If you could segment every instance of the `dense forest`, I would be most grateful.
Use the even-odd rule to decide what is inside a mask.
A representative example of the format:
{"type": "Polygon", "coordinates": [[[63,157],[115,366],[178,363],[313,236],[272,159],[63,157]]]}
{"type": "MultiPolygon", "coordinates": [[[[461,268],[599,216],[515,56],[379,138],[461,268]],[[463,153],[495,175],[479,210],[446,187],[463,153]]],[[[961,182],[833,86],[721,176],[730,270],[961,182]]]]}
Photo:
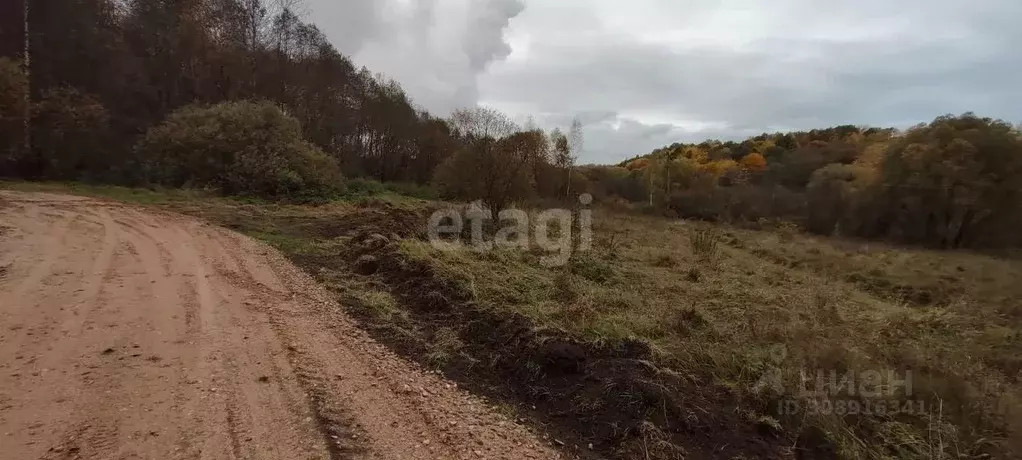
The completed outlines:
{"type": "MultiPolygon", "coordinates": [[[[302,21],[294,12],[295,2],[284,0],[270,4],[255,0],[127,0],[39,0],[30,2],[27,25],[29,65],[20,74],[11,62],[24,60],[24,47],[4,46],[15,52],[2,68],[4,140],[7,152],[4,172],[28,178],[67,179],[130,183],[143,180],[137,143],[151,128],[165,121],[170,114],[187,106],[208,106],[229,101],[269,101],[299,123],[303,138],[334,158],[347,175],[372,177],[382,181],[431,181],[431,171],[453,151],[448,124],[413,105],[397,83],[358,68],[336,50],[316,27],[302,21]],[[16,95],[26,90],[30,93],[31,134],[29,147],[17,128],[24,120],[25,107],[16,95]]],[[[9,42],[21,16],[4,16],[4,39],[9,42]]]]}
{"type": "Polygon", "coordinates": [[[586,173],[602,194],[645,202],[648,207],[691,218],[742,223],[780,223],[798,226],[814,233],[882,239],[941,248],[993,248],[1018,247],[1022,242],[1018,229],[1022,222],[1022,132],[1008,123],[971,114],[942,116],[904,131],[847,126],[801,132],[764,134],[739,142],[710,141],[697,144],[675,144],[626,161],[614,167],[588,167],[586,173]]]}
{"type": "Polygon", "coordinates": [[[204,187],[227,193],[293,199],[342,192],[345,177],[430,185],[443,197],[484,201],[493,212],[534,199],[563,199],[587,191],[604,203],[686,217],[743,224],[793,225],[816,233],[883,239],[946,248],[1001,248],[1022,246],[1022,133],[1008,123],[972,115],[946,116],[905,131],[847,126],[804,132],[765,134],[740,142],[709,141],[698,144],[675,144],[612,166],[574,166],[582,147],[582,125],[551,132],[516,124],[508,116],[486,108],[467,108],[442,119],[416,106],[397,83],[355,65],[332,46],[321,31],[295,14],[295,0],[39,0],[5,4],[0,34],[0,175],[38,180],[78,180],[121,184],[204,187]]]}
{"type": "Polygon", "coordinates": [[[414,105],[398,83],[356,66],[332,46],[321,31],[296,15],[297,0],[127,0],[40,0],[22,4],[6,3],[8,12],[0,26],[5,55],[0,63],[0,175],[31,179],[95,181],[133,185],[154,184],[216,188],[224,192],[276,196],[308,195],[310,183],[321,193],[329,182],[340,184],[340,175],[428,185],[443,162],[471,160],[468,154],[455,158],[458,151],[476,151],[495,161],[475,162],[473,167],[489,167],[488,184],[466,187],[447,180],[446,193],[488,194],[504,205],[527,198],[533,190],[567,190],[557,183],[569,161],[566,135],[519,127],[506,115],[483,109],[467,108],[449,120],[436,117],[414,105]],[[532,174],[522,185],[516,174],[532,174]],[[319,177],[302,177],[313,170],[319,177]]]}

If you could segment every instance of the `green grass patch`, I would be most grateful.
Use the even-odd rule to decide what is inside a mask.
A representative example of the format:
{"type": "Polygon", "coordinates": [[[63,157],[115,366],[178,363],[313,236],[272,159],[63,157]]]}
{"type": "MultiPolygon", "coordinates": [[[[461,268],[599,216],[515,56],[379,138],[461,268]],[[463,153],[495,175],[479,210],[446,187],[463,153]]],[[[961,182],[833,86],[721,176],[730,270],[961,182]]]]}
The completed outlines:
{"type": "Polygon", "coordinates": [[[314,251],[314,242],[307,238],[296,237],[287,235],[257,231],[244,231],[245,234],[252,237],[263,241],[278,249],[286,254],[299,255],[306,254],[314,251]]]}
{"type": "Polygon", "coordinates": [[[144,188],[133,188],[109,185],[98,185],[73,182],[38,182],[16,181],[0,181],[0,189],[30,192],[59,193],[110,199],[129,203],[145,205],[164,204],[177,201],[188,201],[213,198],[214,195],[206,191],[186,189],[144,188]]]}

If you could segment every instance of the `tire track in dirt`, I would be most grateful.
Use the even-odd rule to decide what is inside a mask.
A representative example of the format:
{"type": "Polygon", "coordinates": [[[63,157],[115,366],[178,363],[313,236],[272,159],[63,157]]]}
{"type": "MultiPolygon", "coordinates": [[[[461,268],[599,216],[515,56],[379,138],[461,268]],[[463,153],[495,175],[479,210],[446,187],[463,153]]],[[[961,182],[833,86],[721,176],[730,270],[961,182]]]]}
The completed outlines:
{"type": "MultiPolygon", "coordinates": [[[[284,357],[284,348],[269,325],[264,308],[258,306],[253,293],[248,291],[241,262],[235,259],[216,236],[217,230],[194,224],[187,228],[187,235],[202,236],[194,241],[201,254],[199,263],[206,266],[210,289],[218,301],[217,321],[249,331],[249,336],[229,336],[224,339],[233,345],[225,348],[242,351],[231,355],[224,363],[233,384],[229,407],[231,414],[238,414],[234,428],[238,435],[262,440],[264,451],[285,447],[291,450],[300,450],[309,447],[294,444],[295,433],[281,432],[268,432],[253,420],[283,412],[290,413],[292,419],[305,421],[315,416],[305,401],[303,387],[296,382],[289,382],[284,376],[294,375],[289,362],[284,357]],[[243,382],[262,382],[260,386],[245,386],[243,382]],[[269,387],[273,391],[265,391],[269,387]]],[[[257,452],[248,452],[245,458],[261,458],[257,452]]]]}
{"type": "MultiPolygon", "coordinates": [[[[184,327],[188,334],[198,334],[200,326],[198,317],[199,307],[198,291],[190,278],[194,276],[193,267],[189,261],[182,260],[179,253],[183,248],[175,241],[165,241],[159,233],[160,229],[151,225],[138,217],[139,213],[125,208],[115,220],[126,234],[134,235],[133,243],[138,250],[144,253],[143,261],[152,283],[160,288],[157,293],[161,298],[172,299],[171,290],[167,286],[174,286],[178,296],[186,301],[180,303],[183,307],[183,317],[184,327]],[[173,275],[179,275],[189,278],[182,282],[172,283],[173,275]]],[[[177,323],[177,314],[169,314],[170,319],[177,323]]]]}
{"type": "Polygon", "coordinates": [[[72,334],[78,336],[82,335],[86,322],[86,318],[96,306],[95,300],[99,296],[103,283],[107,279],[111,269],[111,264],[116,247],[119,243],[118,232],[112,219],[106,210],[99,210],[100,224],[103,228],[104,235],[102,245],[88,276],[84,280],[79,288],[83,293],[82,298],[69,307],[70,315],[65,313],[66,318],[60,329],[64,335],[72,334]],[[82,312],[83,308],[90,311],[82,312]]]}
{"type": "Polygon", "coordinates": [[[88,369],[83,394],[70,414],[71,427],[52,444],[49,452],[73,452],[76,458],[113,458],[139,456],[160,442],[147,442],[138,446],[126,441],[142,436],[156,438],[155,428],[160,421],[156,411],[165,403],[166,393],[158,389],[136,387],[132,383],[157,376],[164,381],[172,381],[173,373],[164,365],[159,351],[161,347],[159,329],[143,311],[149,286],[135,277],[143,258],[129,241],[121,243],[117,235],[125,233],[115,228],[112,219],[104,219],[104,245],[92,271],[85,273],[85,290],[88,294],[88,310],[75,321],[78,327],[75,341],[63,341],[51,353],[58,357],[78,355],[78,361],[85,362],[88,369]],[[97,359],[76,349],[86,349],[98,355],[97,359]],[[93,280],[99,279],[98,287],[92,289],[93,280]],[[110,299],[122,299],[128,302],[111,302],[110,299]],[[109,262],[101,260],[109,253],[109,262]]]}
{"type": "Polygon", "coordinates": [[[199,333],[195,340],[199,343],[199,364],[208,369],[203,372],[216,387],[210,398],[210,403],[215,404],[217,417],[204,420],[207,433],[215,433],[219,452],[214,454],[207,448],[202,451],[201,459],[229,458],[238,459],[247,458],[245,450],[242,445],[239,430],[238,409],[236,401],[237,386],[231,375],[233,370],[229,362],[231,358],[223,353],[222,338],[208,334],[208,331],[216,330],[221,326],[216,318],[220,306],[210,286],[208,269],[202,261],[190,236],[181,233],[175,228],[171,230],[175,238],[185,237],[179,248],[186,263],[191,266],[192,278],[192,287],[197,302],[196,313],[190,315],[191,328],[199,333]],[[221,451],[229,446],[229,452],[221,451]]]}
{"type": "MultiPolygon", "coordinates": [[[[481,401],[467,400],[455,390],[453,385],[409,369],[409,364],[395,358],[387,351],[364,336],[321,289],[302,289],[281,293],[248,278],[250,288],[276,300],[265,304],[279,313],[269,315],[276,330],[288,347],[288,355],[309,393],[317,412],[320,428],[326,437],[339,442],[334,453],[338,458],[345,458],[361,448],[373,452],[389,452],[395,458],[549,458],[550,454],[521,435],[515,436],[513,423],[493,416],[481,401]],[[499,452],[488,446],[515,443],[513,448],[499,452]],[[358,436],[359,444],[343,442],[350,435],[358,436]],[[338,411],[337,396],[343,397],[342,409],[338,411]]],[[[274,253],[262,264],[254,264],[252,268],[278,274],[293,269],[288,275],[312,284],[309,276],[288,265],[284,270],[279,264],[286,263],[274,253]]],[[[265,246],[239,236],[225,235],[225,239],[231,239],[235,254],[251,254],[265,250],[265,246]]]]}
{"type": "MultiPolygon", "coordinates": [[[[125,225],[124,218],[118,218],[122,235],[134,248],[138,255],[149,283],[151,300],[146,307],[154,318],[154,323],[161,325],[161,334],[167,344],[174,346],[175,352],[161,358],[170,365],[170,381],[177,383],[169,397],[171,407],[184,414],[200,414],[201,399],[195,399],[189,385],[209,380],[209,374],[202,362],[199,351],[192,347],[177,346],[196,341],[197,332],[194,328],[193,313],[196,309],[196,294],[187,283],[178,282],[172,270],[170,252],[160,244],[158,240],[143,227],[134,225],[125,225]]],[[[176,438],[175,450],[188,453],[196,452],[198,448],[191,441],[197,434],[196,426],[205,422],[197,417],[191,426],[171,426],[171,436],[176,438]]]]}
{"type": "MultiPolygon", "coordinates": [[[[77,221],[91,223],[102,228],[102,244],[90,268],[82,273],[81,281],[67,307],[61,308],[60,331],[61,338],[86,336],[85,328],[101,307],[99,298],[104,285],[109,281],[115,253],[119,242],[118,233],[112,220],[105,210],[100,209],[98,215],[84,213],[75,215],[77,221]]],[[[98,458],[110,455],[116,451],[118,428],[110,419],[95,419],[91,422],[72,422],[63,429],[64,434],[54,437],[60,441],[50,447],[45,458],[98,458]],[[83,450],[82,445],[88,446],[83,450]]],[[[46,369],[57,369],[75,365],[68,358],[80,352],[81,341],[75,340],[55,340],[55,345],[50,347],[39,359],[39,365],[46,369]]],[[[77,394],[88,391],[86,380],[76,379],[65,388],[64,396],[59,399],[68,399],[77,394]]],[[[69,408],[69,412],[76,413],[84,410],[69,408]]],[[[104,391],[112,391],[109,386],[103,384],[104,391]]],[[[96,409],[85,410],[93,415],[96,409]]]]}
{"type": "Polygon", "coordinates": [[[230,269],[220,273],[235,285],[247,287],[253,297],[259,297],[259,301],[246,301],[249,310],[260,312],[270,329],[284,344],[285,365],[295,376],[303,392],[308,397],[307,410],[315,427],[323,437],[330,460],[356,458],[365,453],[364,440],[368,439],[367,432],[372,431],[372,427],[364,427],[349,413],[348,408],[336,403],[337,395],[343,391],[331,384],[331,380],[342,376],[323,371],[338,368],[312,356],[301,346],[293,333],[285,328],[278,315],[266,313],[280,310],[280,306],[293,302],[295,294],[288,291],[266,262],[249,258],[239,260],[230,254],[266,253],[268,248],[245,244],[247,240],[234,238],[225,230],[214,227],[207,229],[217,247],[216,253],[224,259],[219,265],[230,269]]]}
{"type": "MultiPolygon", "coordinates": [[[[87,390],[80,379],[71,377],[68,369],[76,368],[73,357],[81,352],[81,342],[61,338],[79,336],[81,331],[73,326],[85,316],[81,309],[92,310],[109,267],[114,245],[112,229],[104,226],[105,238],[98,255],[92,252],[93,247],[90,233],[93,228],[90,219],[72,211],[62,211],[58,213],[43,212],[39,215],[56,215],[58,219],[57,230],[61,237],[44,240],[44,261],[22,280],[21,286],[39,284],[35,290],[21,293],[26,305],[33,305],[32,309],[22,310],[20,316],[33,325],[30,334],[6,345],[25,358],[16,367],[20,372],[11,373],[12,381],[4,383],[28,393],[15,410],[14,415],[26,415],[35,419],[30,436],[42,436],[46,433],[74,432],[96,450],[118,444],[108,436],[115,427],[104,427],[100,422],[87,429],[74,425],[60,414],[71,412],[77,396],[87,390]],[[81,252],[88,256],[60,264],[60,273],[37,268],[43,265],[54,265],[50,261],[59,255],[63,263],[65,254],[81,252]],[[54,286],[43,282],[51,277],[57,282],[54,286]],[[39,278],[41,272],[50,272],[39,278]],[[52,333],[59,329],[61,334],[52,333]]],[[[46,443],[32,440],[29,445],[46,443]]]]}
{"type": "MultiPolygon", "coordinates": [[[[50,459],[72,454],[74,458],[107,458],[135,455],[145,451],[125,447],[130,439],[157,432],[151,429],[139,432],[141,426],[156,427],[160,422],[154,411],[166,397],[158,391],[150,392],[131,383],[160,375],[160,380],[172,382],[158,353],[149,354],[143,352],[159,350],[163,335],[157,325],[164,323],[143,311],[153,303],[145,301],[151,297],[149,283],[144,283],[134,277],[144,259],[130,243],[119,244],[118,231],[100,208],[96,214],[82,212],[75,221],[93,224],[75,227],[74,243],[63,248],[66,256],[80,254],[86,257],[72,257],[74,261],[92,261],[88,264],[72,263],[67,268],[80,283],[73,296],[67,298],[43,294],[39,302],[77,307],[62,308],[65,340],[55,340],[44,353],[37,354],[37,365],[45,369],[85,369],[78,378],[64,379],[54,393],[74,396],[74,405],[51,417],[50,459]],[[127,302],[109,302],[111,298],[124,298],[127,302]],[[140,404],[139,399],[146,399],[147,405],[140,404]],[[89,240],[93,232],[98,237],[89,240]]],[[[53,406],[60,402],[38,395],[30,399],[38,406],[53,406]]],[[[35,383],[46,386],[60,383],[43,380],[35,383]]],[[[44,444],[30,440],[29,445],[44,444]]]]}
{"type": "Polygon", "coordinates": [[[25,294],[30,290],[39,288],[39,283],[52,272],[53,265],[61,249],[64,237],[75,216],[67,216],[54,226],[51,233],[47,238],[47,243],[42,245],[43,251],[38,260],[30,269],[27,276],[20,281],[9,295],[8,300],[3,303],[4,308],[19,308],[25,294]]]}
{"type": "Polygon", "coordinates": [[[212,298],[205,286],[206,274],[196,264],[197,256],[188,238],[181,238],[177,221],[150,222],[131,209],[125,208],[117,220],[130,236],[142,259],[145,272],[151,285],[153,298],[162,301],[149,308],[148,315],[167,329],[164,333],[178,352],[173,356],[178,384],[171,397],[173,406],[183,413],[192,416],[189,427],[176,427],[179,438],[177,448],[186,454],[186,458],[210,459],[219,458],[242,458],[238,439],[230,439],[230,443],[225,443],[223,427],[232,425],[236,417],[222,401],[228,392],[223,383],[222,357],[218,354],[217,344],[210,342],[210,332],[216,330],[208,314],[212,298]]]}
{"type": "MultiPolygon", "coordinates": [[[[59,305],[43,300],[64,297],[62,292],[57,292],[45,284],[54,274],[54,266],[59,256],[65,249],[68,231],[78,216],[72,215],[60,215],[42,239],[35,243],[26,245],[41,253],[34,255],[22,254],[18,257],[18,242],[6,242],[12,246],[5,250],[15,252],[14,263],[24,261],[25,267],[20,270],[14,269],[10,275],[15,279],[9,293],[0,296],[0,323],[7,330],[0,332],[0,356],[11,356],[35,368],[36,355],[24,351],[31,343],[42,343],[47,341],[55,325],[54,317],[57,309],[62,309],[59,305]],[[17,279],[19,273],[24,273],[23,277],[17,279]]],[[[33,236],[45,229],[34,228],[33,236]]],[[[38,216],[42,213],[37,210],[31,213],[38,216]]],[[[33,219],[32,226],[40,224],[33,219]]],[[[42,222],[51,223],[50,219],[42,222]]]]}
{"type": "Polygon", "coordinates": [[[189,218],[98,201],[47,195],[0,192],[11,205],[3,209],[3,221],[15,229],[0,236],[0,249],[11,251],[9,276],[0,282],[0,303],[7,324],[34,324],[42,335],[0,334],[0,459],[273,459],[288,460],[376,458],[557,458],[519,426],[490,413],[482,403],[435,376],[425,375],[366,337],[317,284],[263,244],[189,218]]]}

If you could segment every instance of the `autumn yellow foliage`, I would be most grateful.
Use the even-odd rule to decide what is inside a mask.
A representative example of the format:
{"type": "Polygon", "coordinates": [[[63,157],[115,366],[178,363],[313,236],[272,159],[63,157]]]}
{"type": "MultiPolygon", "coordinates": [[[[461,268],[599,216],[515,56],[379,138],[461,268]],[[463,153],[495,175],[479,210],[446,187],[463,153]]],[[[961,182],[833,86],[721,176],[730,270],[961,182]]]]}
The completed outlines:
{"type": "Polygon", "coordinates": [[[766,170],[767,162],[763,155],[759,153],[754,152],[747,155],[741,159],[741,166],[748,171],[760,172],[766,170]]]}
{"type": "Polygon", "coordinates": [[[649,158],[639,158],[627,164],[626,168],[631,171],[645,169],[649,164],[649,158]]]}
{"type": "Polygon", "coordinates": [[[725,160],[719,160],[699,165],[700,170],[711,174],[717,177],[719,177],[727,173],[727,172],[739,169],[738,163],[732,160],[729,159],[725,160]]]}

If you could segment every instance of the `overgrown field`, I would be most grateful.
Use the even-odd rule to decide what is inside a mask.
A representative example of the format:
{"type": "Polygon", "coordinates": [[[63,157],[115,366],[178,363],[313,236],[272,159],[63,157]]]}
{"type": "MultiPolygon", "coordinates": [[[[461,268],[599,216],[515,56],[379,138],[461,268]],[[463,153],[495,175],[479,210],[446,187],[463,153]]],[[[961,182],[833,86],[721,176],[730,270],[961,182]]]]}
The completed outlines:
{"type": "MultiPolygon", "coordinates": [[[[543,427],[568,449],[620,458],[1012,458],[1022,456],[1022,262],[965,252],[934,252],[847,240],[809,237],[788,229],[756,231],[596,210],[592,251],[576,254],[566,267],[543,267],[538,250],[438,250],[423,239],[429,211],[446,204],[389,194],[355,197],[318,206],[295,206],[207,197],[197,193],[78,187],[71,192],[111,197],[196,215],[270,242],[338,294],[345,306],[380,340],[429,367],[435,368],[543,427]]],[[[68,191],[68,186],[7,184],[0,187],[68,191]]]]}

